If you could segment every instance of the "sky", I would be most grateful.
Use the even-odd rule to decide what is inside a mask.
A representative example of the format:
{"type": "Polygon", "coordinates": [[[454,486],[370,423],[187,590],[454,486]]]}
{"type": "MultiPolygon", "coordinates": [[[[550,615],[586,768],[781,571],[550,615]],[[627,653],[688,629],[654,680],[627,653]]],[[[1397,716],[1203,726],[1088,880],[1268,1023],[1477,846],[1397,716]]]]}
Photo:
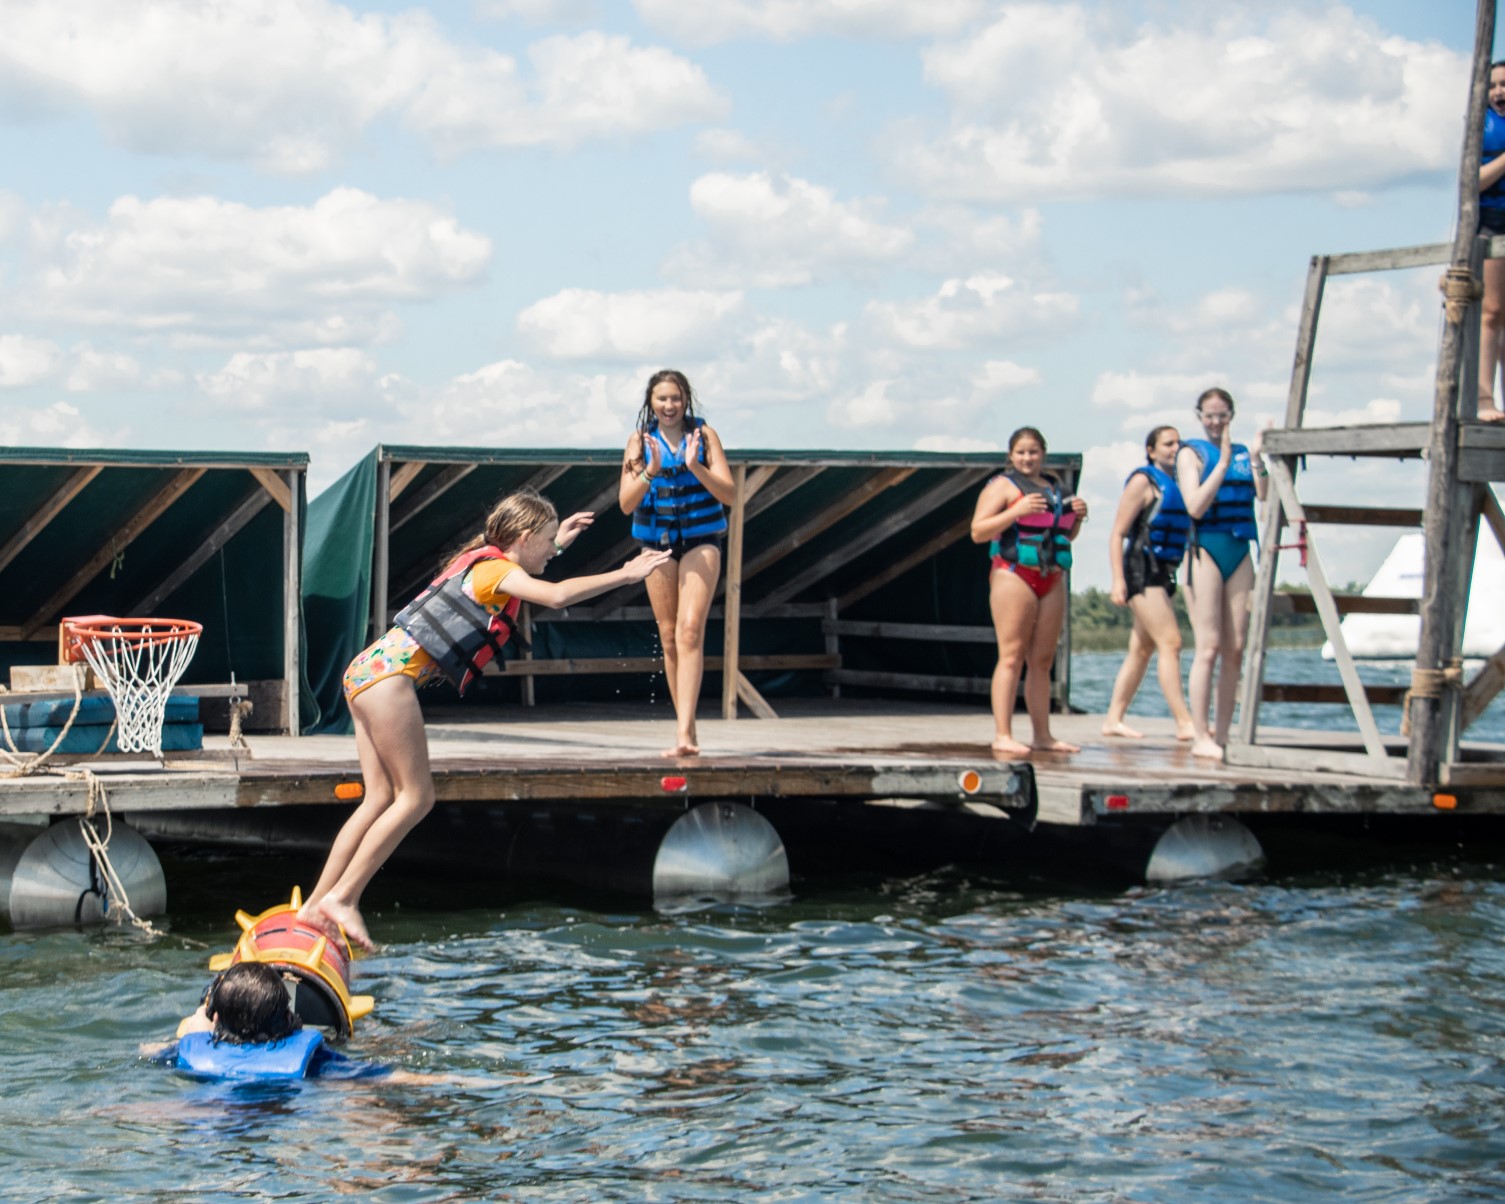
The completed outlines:
{"type": "MultiPolygon", "coordinates": [[[[379,443],[618,448],[629,434],[649,373],[669,365],[689,374],[704,413],[730,448],[996,450],[1023,423],[1042,427],[1053,449],[1085,454],[1083,487],[1102,531],[1150,427],[1168,421],[1195,435],[1194,398],[1215,383],[1238,399],[1238,437],[1283,413],[1308,257],[1451,239],[1475,10],[1462,0],[1001,3],[996,0],[506,0],[352,4],[312,0],[0,0],[0,444],[308,452],[315,495],[379,443]]],[[[1329,284],[1311,386],[1314,422],[1420,420],[1430,414],[1440,313],[1436,269],[1343,278],[1329,284]]],[[[1345,463],[1313,470],[1307,500],[1420,504],[1415,466],[1345,463]]],[[[1321,552],[1335,581],[1366,580],[1394,539],[1333,531],[1321,552]]],[[[1077,586],[1107,584],[1107,554],[1078,556],[1077,586]]]]}

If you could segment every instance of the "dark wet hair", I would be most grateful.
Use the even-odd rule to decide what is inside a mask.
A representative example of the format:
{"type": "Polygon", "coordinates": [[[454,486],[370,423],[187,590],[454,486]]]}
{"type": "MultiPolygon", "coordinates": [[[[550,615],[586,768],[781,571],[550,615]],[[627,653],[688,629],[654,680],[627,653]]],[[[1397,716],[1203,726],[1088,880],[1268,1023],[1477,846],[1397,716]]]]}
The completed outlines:
{"type": "Polygon", "coordinates": [[[1043,453],[1049,450],[1044,436],[1037,428],[1030,426],[1025,426],[1017,429],[1009,437],[1007,447],[1011,454],[1017,442],[1022,438],[1027,436],[1036,440],[1040,445],[1043,453]]]}
{"type": "Polygon", "coordinates": [[[660,384],[670,381],[678,385],[684,400],[684,418],[687,429],[693,425],[692,419],[696,417],[694,393],[686,375],[678,370],[666,369],[657,372],[650,377],[645,388],[644,399],[636,421],[636,429],[640,432],[652,431],[657,425],[651,402],[653,390],[660,384]]]}
{"type": "Polygon", "coordinates": [[[1153,451],[1163,433],[1167,431],[1176,431],[1179,437],[1179,430],[1173,424],[1163,424],[1152,429],[1146,439],[1145,446],[1147,463],[1152,459],[1153,451]]]}
{"type": "Polygon", "coordinates": [[[1235,401],[1230,393],[1220,387],[1212,387],[1203,392],[1197,399],[1196,412],[1200,414],[1207,399],[1212,398],[1221,399],[1228,405],[1231,417],[1236,411],[1235,401]]]}
{"type": "Polygon", "coordinates": [[[211,983],[204,1001],[205,1011],[214,1021],[213,1040],[241,1044],[261,1044],[281,1039],[300,1029],[303,1023],[292,1010],[291,1000],[280,972],[266,964],[258,962],[238,962],[228,968],[211,983]]]}
{"type": "Polygon", "coordinates": [[[1505,68],[1505,60],[1496,60],[1491,63],[1489,69],[1488,74],[1492,75],[1494,70],[1500,68],[1505,68]]]}

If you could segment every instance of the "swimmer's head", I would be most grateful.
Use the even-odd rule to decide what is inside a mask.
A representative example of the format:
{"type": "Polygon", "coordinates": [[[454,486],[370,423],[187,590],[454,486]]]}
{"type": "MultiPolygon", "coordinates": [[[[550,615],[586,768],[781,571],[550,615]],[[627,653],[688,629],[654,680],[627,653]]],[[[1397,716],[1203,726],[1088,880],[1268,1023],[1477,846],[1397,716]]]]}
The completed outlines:
{"type": "Polygon", "coordinates": [[[292,1009],[291,1000],[281,974],[270,965],[257,962],[238,962],[227,969],[212,983],[206,995],[205,1010],[214,1023],[214,1040],[235,1043],[264,1043],[281,1039],[301,1028],[301,1022],[292,1009]]]}

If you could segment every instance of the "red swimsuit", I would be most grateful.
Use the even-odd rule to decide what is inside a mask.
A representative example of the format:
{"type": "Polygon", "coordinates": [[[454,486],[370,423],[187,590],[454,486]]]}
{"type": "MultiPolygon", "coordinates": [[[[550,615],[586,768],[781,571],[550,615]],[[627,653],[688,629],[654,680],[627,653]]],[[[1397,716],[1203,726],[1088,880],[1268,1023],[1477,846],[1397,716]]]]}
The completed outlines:
{"type": "Polygon", "coordinates": [[[1000,556],[993,556],[990,567],[994,570],[1002,569],[1011,572],[1027,585],[1039,599],[1043,599],[1052,591],[1064,575],[1061,569],[1052,569],[1044,573],[1036,569],[1011,562],[1000,556]]]}

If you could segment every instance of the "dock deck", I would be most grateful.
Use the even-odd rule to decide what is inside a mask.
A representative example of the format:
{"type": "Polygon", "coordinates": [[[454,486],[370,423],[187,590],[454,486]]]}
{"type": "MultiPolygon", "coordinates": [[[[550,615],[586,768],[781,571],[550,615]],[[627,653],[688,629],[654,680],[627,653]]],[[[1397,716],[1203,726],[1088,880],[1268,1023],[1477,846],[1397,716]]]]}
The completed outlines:
{"type": "MultiPolygon", "coordinates": [[[[815,699],[789,703],[778,720],[700,720],[704,757],[672,761],[656,754],[673,729],[667,711],[646,719],[642,705],[545,707],[507,710],[479,720],[473,708],[430,714],[428,728],[437,799],[441,804],[565,800],[606,804],[683,806],[685,801],[819,798],[874,802],[904,799],[960,807],[979,804],[1034,812],[1043,823],[1076,826],[1131,816],[1207,813],[1426,814],[1439,809],[1435,790],[1321,769],[1324,750],[1359,738],[1312,732],[1290,734],[1311,749],[1311,769],[1301,771],[1217,765],[1193,758],[1165,721],[1142,720],[1143,741],[1109,740],[1100,735],[1101,715],[1065,715],[1055,720],[1057,734],[1084,747],[1080,754],[1038,754],[1028,762],[1008,762],[990,752],[991,722],[986,712],[970,706],[815,699]],[[981,776],[977,791],[969,797],[957,782],[969,768],[981,776]]],[[[170,759],[167,765],[117,759],[89,763],[106,783],[112,807],[119,813],[336,804],[335,785],[360,780],[353,736],[253,737],[250,756],[232,760],[226,739],[209,737],[203,759],[170,759]]],[[[81,813],[87,808],[87,784],[60,772],[0,779],[0,818],[81,813]]],[[[1505,814],[1505,785],[1477,784],[1448,789],[1456,814],[1505,814]]],[[[1473,745],[1468,750],[1476,765],[1500,771],[1478,776],[1505,778],[1505,746],[1473,745]]]]}

